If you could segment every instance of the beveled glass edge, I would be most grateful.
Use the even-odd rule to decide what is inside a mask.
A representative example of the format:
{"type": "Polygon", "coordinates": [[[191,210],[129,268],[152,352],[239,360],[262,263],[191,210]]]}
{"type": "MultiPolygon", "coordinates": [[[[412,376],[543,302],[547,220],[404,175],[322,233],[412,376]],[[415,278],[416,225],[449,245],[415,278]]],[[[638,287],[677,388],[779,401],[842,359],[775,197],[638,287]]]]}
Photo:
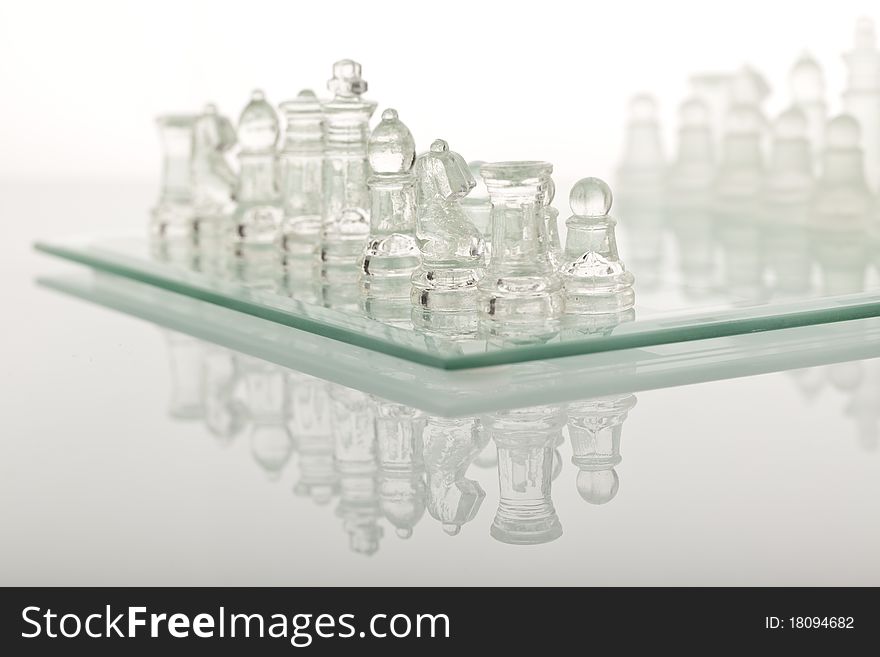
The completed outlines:
{"type": "Polygon", "coordinates": [[[277,308],[238,298],[185,281],[101,257],[101,253],[90,253],[83,245],[67,246],[38,240],[33,246],[37,251],[117,275],[304,331],[424,365],[447,370],[471,369],[700,340],[813,325],[880,317],[880,296],[875,292],[788,302],[774,307],[788,309],[781,312],[768,312],[768,306],[756,306],[642,321],[632,325],[619,325],[616,334],[566,341],[505,348],[480,353],[456,355],[439,355],[387,341],[350,329],[321,322],[277,308]]]}

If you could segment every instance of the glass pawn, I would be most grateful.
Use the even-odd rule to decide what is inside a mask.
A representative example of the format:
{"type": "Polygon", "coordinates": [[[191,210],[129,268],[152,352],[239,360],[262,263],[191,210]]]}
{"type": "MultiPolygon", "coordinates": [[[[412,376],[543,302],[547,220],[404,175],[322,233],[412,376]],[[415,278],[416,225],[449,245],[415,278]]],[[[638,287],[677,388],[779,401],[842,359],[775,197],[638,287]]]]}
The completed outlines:
{"type": "Polygon", "coordinates": [[[263,361],[252,358],[247,362],[243,376],[246,392],[246,401],[252,422],[250,438],[252,456],[271,481],[278,481],[294,450],[294,443],[288,427],[289,412],[286,374],[281,368],[263,361]]]}
{"type": "Polygon", "coordinates": [[[339,485],[334,460],[334,440],[331,419],[331,403],[327,382],[298,372],[289,371],[288,376],[288,387],[290,414],[289,429],[297,444],[299,455],[299,476],[293,491],[298,496],[309,497],[316,503],[322,505],[328,503],[338,492],[339,485]]]}
{"type": "Polygon", "coordinates": [[[607,184],[598,178],[584,178],[576,183],[570,193],[570,204],[573,214],[566,222],[567,234],[563,275],[565,294],[565,310],[567,314],[585,315],[619,313],[632,308],[635,304],[634,277],[625,267],[619,257],[615,235],[616,220],[608,214],[612,204],[612,193],[607,184]]]}
{"type": "Polygon", "coordinates": [[[194,236],[193,229],[192,163],[193,133],[196,115],[166,115],[158,117],[157,123],[162,151],[162,166],[160,196],[156,206],[151,210],[150,237],[154,242],[181,241],[192,241],[194,236]]]}
{"type": "Polygon", "coordinates": [[[864,150],[864,166],[869,187],[875,193],[880,192],[880,49],[878,49],[875,26],[871,19],[863,17],[856,22],[853,48],[844,55],[847,72],[847,80],[843,97],[843,110],[857,121],[861,130],[861,146],[864,150]]]}
{"type": "Polygon", "coordinates": [[[362,305],[367,315],[376,319],[391,318],[409,318],[411,277],[420,263],[420,255],[415,236],[415,177],[412,172],[415,159],[415,144],[411,132],[399,119],[396,110],[388,109],[383,112],[381,121],[370,137],[368,149],[369,161],[373,174],[368,181],[371,201],[370,214],[370,234],[362,254],[359,269],[359,281],[362,305]]]}
{"type": "Polygon", "coordinates": [[[234,197],[237,176],[227,160],[227,153],[236,144],[236,132],[229,119],[219,113],[213,104],[208,104],[194,122],[191,169],[193,194],[195,238],[203,248],[216,249],[235,207],[234,197]]]}
{"type": "Polygon", "coordinates": [[[433,141],[429,151],[417,157],[415,165],[416,187],[416,237],[421,256],[421,264],[412,275],[411,288],[412,322],[415,327],[423,331],[455,337],[465,337],[476,332],[477,286],[484,264],[482,236],[460,204],[476,185],[465,160],[451,149],[443,139],[433,141]]]}
{"type": "Polygon", "coordinates": [[[558,334],[563,308],[562,280],[553,263],[547,227],[546,196],[551,187],[552,164],[539,161],[486,163],[480,170],[486,184],[492,205],[492,255],[484,277],[479,282],[479,314],[481,329],[487,336],[518,340],[548,339],[558,334]]]}
{"type": "Polygon", "coordinates": [[[568,405],[568,430],[573,452],[572,462],[579,470],[576,483],[581,498],[591,504],[605,504],[616,496],[619,486],[619,478],[615,468],[621,462],[620,443],[623,424],[637,400],[633,393],[585,400],[568,405]]]}
{"type": "Polygon", "coordinates": [[[239,155],[239,180],[236,198],[238,203],[233,220],[234,225],[233,242],[237,251],[242,248],[270,246],[274,243],[281,225],[282,213],[277,192],[275,148],[279,137],[279,124],[278,117],[271,104],[267,102],[262,91],[255,90],[239,119],[238,129],[239,155]]]}
{"type": "Polygon", "coordinates": [[[485,493],[479,483],[466,477],[470,465],[487,444],[478,418],[445,418],[432,416],[427,418],[423,433],[423,458],[426,470],[427,494],[427,508],[430,515],[442,525],[444,532],[451,536],[457,535],[464,524],[474,519],[485,497],[485,493]]]}
{"type": "Polygon", "coordinates": [[[323,103],[324,123],[323,203],[321,256],[322,275],[325,279],[325,303],[331,306],[356,305],[359,297],[356,284],[358,259],[369,234],[370,224],[369,216],[370,198],[367,182],[370,172],[368,157],[369,122],[377,103],[360,98],[367,90],[367,83],[361,76],[361,65],[351,60],[340,60],[333,65],[333,76],[327,87],[335,95],[332,99],[323,103]]]}
{"type": "Polygon", "coordinates": [[[562,528],[552,501],[551,492],[555,451],[565,423],[564,408],[554,406],[541,406],[496,413],[490,417],[488,427],[490,436],[497,446],[499,488],[500,492],[499,504],[490,531],[492,537],[504,543],[529,545],[547,543],[562,536],[562,528]]]}
{"type": "Polygon", "coordinates": [[[807,138],[810,144],[810,151],[814,161],[813,169],[816,169],[824,147],[824,139],[828,112],[826,98],[824,75],[818,61],[809,53],[803,53],[794,64],[789,75],[789,83],[793,106],[803,112],[807,125],[807,138]]]}
{"type": "Polygon", "coordinates": [[[303,89],[294,100],[285,101],[279,106],[285,122],[284,138],[278,157],[279,187],[283,212],[283,218],[278,242],[288,277],[294,282],[314,277],[318,269],[320,251],[322,212],[323,114],[320,101],[311,89],[303,89]]]}

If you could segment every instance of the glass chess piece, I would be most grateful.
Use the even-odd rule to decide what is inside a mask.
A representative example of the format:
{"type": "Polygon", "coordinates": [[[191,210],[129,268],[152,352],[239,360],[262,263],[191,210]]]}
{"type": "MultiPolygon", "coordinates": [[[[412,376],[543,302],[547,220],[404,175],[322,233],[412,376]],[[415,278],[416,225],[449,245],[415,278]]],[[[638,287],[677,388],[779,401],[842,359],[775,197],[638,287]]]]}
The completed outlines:
{"type": "Polygon", "coordinates": [[[730,82],[731,74],[726,72],[705,72],[691,75],[688,81],[689,90],[692,96],[704,102],[709,111],[712,135],[717,149],[720,144],[723,133],[724,118],[730,102],[730,82]]]}
{"type": "Polygon", "coordinates": [[[426,482],[427,490],[426,503],[429,514],[442,525],[443,531],[451,537],[459,534],[463,525],[474,519],[485,497],[485,493],[479,483],[466,477],[468,469],[476,457],[485,447],[487,438],[483,433],[480,420],[472,417],[448,418],[428,416],[423,431],[423,459],[426,471],[426,482]]]}
{"type": "Polygon", "coordinates": [[[616,177],[619,216],[624,217],[632,232],[639,237],[633,244],[629,259],[640,274],[640,285],[643,289],[656,287],[660,282],[664,251],[662,205],[667,165],[660,121],[659,107],[655,98],[649,94],[639,94],[632,99],[629,105],[624,151],[616,177]]]}
{"type": "Polygon", "coordinates": [[[255,90],[240,116],[238,125],[239,159],[239,178],[236,199],[238,204],[233,217],[233,243],[237,251],[254,247],[261,248],[271,246],[275,241],[281,224],[282,216],[277,185],[275,150],[280,130],[278,116],[262,91],[255,90]]]}
{"type": "Polygon", "coordinates": [[[487,162],[480,160],[474,160],[467,163],[472,177],[475,181],[475,187],[461,201],[461,206],[467,214],[473,224],[482,236],[484,257],[488,262],[491,252],[491,204],[486,186],[479,169],[487,162]]]}
{"type": "Polygon", "coordinates": [[[415,160],[415,143],[410,131],[399,119],[396,110],[388,108],[383,112],[381,121],[370,137],[368,149],[370,167],[373,173],[368,180],[371,201],[370,212],[370,234],[362,253],[359,268],[359,281],[362,305],[366,314],[374,319],[393,318],[408,321],[410,317],[410,299],[411,277],[420,264],[420,254],[415,235],[415,177],[412,171],[415,160]]]}
{"type": "Polygon", "coordinates": [[[324,151],[323,142],[323,113],[320,101],[311,89],[301,90],[295,99],[283,102],[279,107],[285,122],[284,138],[278,156],[278,171],[283,218],[278,237],[278,244],[289,279],[294,283],[314,278],[319,271],[322,217],[322,175],[324,151]]]}
{"type": "Polygon", "coordinates": [[[794,64],[789,75],[789,84],[793,107],[803,112],[807,125],[807,137],[810,144],[815,170],[824,147],[824,139],[828,114],[824,76],[818,61],[809,53],[803,53],[794,64]]]}
{"type": "Polygon", "coordinates": [[[189,336],[169,331],[163,331],[167,345],[169,357],[171,380],[171,391],[168,413],[170,417],[181,420],[191,420],[204,418],[204,345],[198,340],[189,336]]]}
{"type": "Polygon", "coordinates": [[[684,101],[679,108],[678,145],[675,158],[667,173],[665,203],[668,209],[667,217],[678,252],[678,260],[683,282],[683,290],[690,298],[708,295],[712,283],[716,262],[714,255],[714,241],[711,217],[712,189],[716,174],[715,140],[713,134],[710,109],[704,100],[695,96],[684,101]]]}
{"type": "Polygon", "coordinates": [[[619,486],[619,478],[615,468],[621,462],[620,443],[623,424],[637,400],[633,394],[624,394],[590,399],[570,404],[568,412],[568,430],[573,452],[572,462],[579,470],[576,482],[578,492],[582,499],[593,505],[605,504],[616,496],[619,486]]]}
{"type": "Polygon", "coordinates": [[[551,163],[536,161],[488,163],[481,168],[481,174],[486,184],[492,205],[492,255],[484,276],[478,284],[479,296],[479,315],[481,330],[486,336],[528,341],[548,339],[558,334],[563,308],[562,279],[553,264],[547,232],[545,196],[551,188],[550,176],[553,169],[551,163]]]}
{"type": "Polygon", "coordinates": [[[151,240],[159,242],[170,241],[190,241],[194,238],[193,229],[192,164],[193,130],[196,120],[196,115],[164,115],[157,118],[157,123],[162,151],[162,165],[160,195],[158,202],[151,212],[150,229],[151,240]]]}
{"type": "Polygon", "coordinates": [[[812,200],[811,227],[815,253],[821,269],[823,293],[831,295],[855,293],[863,290],[868,256],[867,236],[869,227],[869,217],[873,207],[873,199],[865,177],[864,159],[858,122],[850,115],[839,115],[829,122],[825,140],[826,148],[823,157],[822,173],[817,182],[812,200]]]}
{"type": "Polygon", "coordinates": [[[356,306],[359,298],[356,282],[358,261],[370,230],[369,208],[370,198],[367,182],[370,172],[368,157],[369,122],[377,103],[360,98],[367,90],[367,82],[361,78],[361,65],[351,60],[340,60],[333,65],[333,76],[327,87],[335,96],[322,104],[324,115],[324,134],[322,244],[321,251],[322,275],[325,279],[325,304],[329,306],[356,306]]]}
{"type": "Polygon", "coordinates": [[[370,397],[365,393],[333,384],[330,389],[331,420],[334,436],[335,467],[340,487],[340,501],[336,511],[337,515],[343,519],[343,526],[349,537],[351,551],[372,556],[377,550],[383,533],[378,521],[381,515],[378,475],[376,424],[370,397]]]}
{"type": "Polygon", "coordinates": [[[203,388],[204,392],[204,420],[209,431],[222,444],[229,444],[241,433],[249,421],[249,413],[247,407],[239,395],[238,390],[241,379],[240,367],[235,352],[216,346],[205,344],[204,364],[203,368],[204,378],[203,388]]]}
{"type": "Polygon", "coordinates": [[[774,124],[771,154],[762,192],[763,246],[761,250],[765,268],[774,282],[776,296],[799,296],[810,288],[812,266],[807,229],[810,201],[814,186],[812,148],[809,138],[809,124],[803,111],[795,105],[781,114],[774,124]]]}
{"type": "Polygon", "coordinates": [[[298,447],[299,461],[299,476],[293,490],[297,496],[308,497],[318,504],[327,504],[338,494],[339,486],[334,459],[334,441],[328,384],[324,381],[298,372],[288,371],[288,386],[290,417],[288,427],[298,447]]]}
{"type": "Polygon", "coordinates": [[[554,455],[565,421],[564,409],[556,406],[540,406],[495,413],[490,416],[487,427],[490,436],[497,446],[500,500],[490,531],[491,536],[502,543],[528,545],[544,544],[562,536],[562,528],[551,498],[551,484],[553,475],[554,455]]]}
{"type": "Polygon", "coordinates": [[[294,442],[287,425],[289,417],[287,378],[284,369],[254,358],[249,358],[244,367],[243,377],[246,393],[246,402],[252,422],[250,437],[251,452],[254,459],[271,481],[278,481],[294,450],[294,442]]]}
{"type": "Polygon", "coordinates": [[[555,184],[551,178],[548,178],[546,187],[543,198],[544,208],[543,218],[545,226],[543,233],[547,240],[547,247],[553,269],[558,271],[562,265],[563,261],[563,250],[559,233],[558,219],[559,215],[559,211],[551,205],[555,195],[555,184]]]}
{"type": "Polygon", "coordinates": [[[466,337],[476,332],[477,286],[484,265],[483,241],[479,232],[463,209],[461,201],[476,185],[465,160],[457,153],[451,150],[443,139],[433,141],[428,152],[418,156],[415,165],[416,187],[416,237],[421,257],[421,264],[412,275],[411,286],[412,322],[418,330],[454,337],[466,337]]]}
{"type": "Polygon", "coordinates": [[[228,118],[220,114],[214,104],[208,104],[194,122],[193,133],[191,172],[195,237],[201,248],[214,249],[221,245],[216,243],[224,237],[223,233],[235,208],[234,194],[238,178],[227,159],[227,153],[236,143],[236,132],[228,118]]]}
{"type": "Polygon", "coordinates": [[[880,192],[880,49],[878,49],[875,26],[871,19],[863,17],[856,22],[853,48],[844,55],[847,72],[847,79],[843,96],[843,110],[857,121],[861,129],[861,146],[864,151],[864,166],[868,184],[874,193],[880,192]]]}
{"type": "Polygon", "coordinates": [[[422,454],[425,419],[417,409],[375,398],[374,402],[379,463],[379,487],[380,505],[383,515],[395,528],[396,535],[403,539],[411,538],[415,525],[422,519],[426,506],[425,470],[422,454]]]}
{"type": "Polygon", "coordinates": [[[607,184],[598,178],[583,178],[575,184],[570,193],[570,204],[573,214],[566,222],[567,234],[563,275],[566,314],[579,315],[595,315],[625,312],[635,305],[634,276],[625,267],[619,257],[615,235],[616,220],[609,214],[612,204],[612,193],[607,184]]]}
{"type": "Polygon", "coordinates": [[[729,105],[750,105],[763,114],[762,107],[771,93],[771,89],[766,79],[761,72],[747,64],[731,75],[729,79],[729,91],[728,95],[729,105]]]}

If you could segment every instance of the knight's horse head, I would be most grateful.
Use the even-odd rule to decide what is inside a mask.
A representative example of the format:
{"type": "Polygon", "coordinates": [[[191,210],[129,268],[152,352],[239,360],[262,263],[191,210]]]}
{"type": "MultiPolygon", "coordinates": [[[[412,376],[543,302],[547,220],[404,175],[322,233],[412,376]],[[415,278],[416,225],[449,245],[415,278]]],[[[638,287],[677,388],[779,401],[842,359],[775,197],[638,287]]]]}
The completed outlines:
{"type": "Polygon", "coordinates": [[[232,148],[236,141],[236,132],[231,122],[225,117],[219,114],[215,106],[209,103],[195,122],[193,134],[193,150],[194,154],[224,152],[232,148]]]}
{"type": "Polygon", "coordinates": [[[475,187],[476,183],[466,162],[458,153],[449,150],[447,142],[441,139],[436,139],[432,144],[428,152],[417,158],[414,169],[416,179],[417,203],[428,202],[433,199],[445,201],[463,198],[475,187]]]}

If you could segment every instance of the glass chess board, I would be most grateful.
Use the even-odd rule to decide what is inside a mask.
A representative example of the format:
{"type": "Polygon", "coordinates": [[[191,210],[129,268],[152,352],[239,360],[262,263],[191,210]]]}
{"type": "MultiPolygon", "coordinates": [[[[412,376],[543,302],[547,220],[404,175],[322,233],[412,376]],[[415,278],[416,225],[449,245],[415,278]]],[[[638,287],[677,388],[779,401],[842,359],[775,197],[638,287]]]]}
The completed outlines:
{"type": "MultiPolygon", "coordinates": [[[[369,317],[356,307],[327,307],[315,293],[299,293],[296,286],[279,286],[250,278],[227,267],[209,266],[191,254],[183,258],[156,253],[146,238],[106,238],[59,242],[41,241],[34,246],[37,250],[76,263],[290,327],[430,367],[455,370],[525,362],[713,338],[880,316],[880,286],[869,263],[845,258],[839,263],[809,260],[809,251],[779,256],[788,264],[795,260],[802,279],[794,282],[775,273],[773,262],[763,262],[758,252],[703,258],[697,276],[677,254],[684,248],[669,239],[662,249],[646,249],[627,265],[636,275],[636,303],[634,316],[608,321],[585,318],[568,318],[558,334],[541,340],[512,342],[480,337],[456,340],[420,332],[400,323],[390,324],[369,317]]],[[[714,255],[719,245],[703,245],[714,255]]]]}

